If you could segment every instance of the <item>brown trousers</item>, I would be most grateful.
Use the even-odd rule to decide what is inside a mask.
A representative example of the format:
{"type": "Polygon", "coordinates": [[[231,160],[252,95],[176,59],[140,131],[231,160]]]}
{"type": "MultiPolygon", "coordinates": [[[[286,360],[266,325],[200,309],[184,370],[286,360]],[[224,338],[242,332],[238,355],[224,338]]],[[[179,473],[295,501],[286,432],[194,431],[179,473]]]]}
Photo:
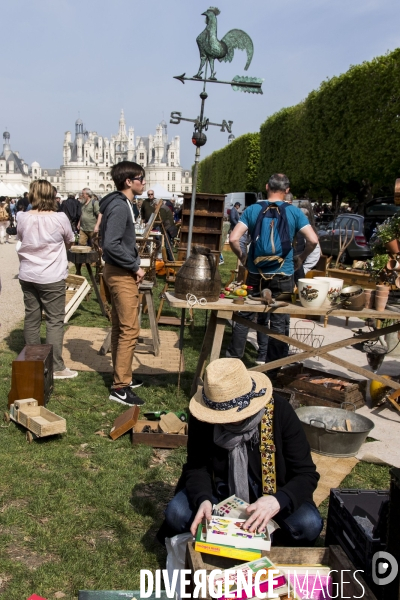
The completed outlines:
{"type": "Polygon", "coordinates": [[[114,373],[113,387],[124,387],[130,385],[132,378],[132,364],[135,348],[140,331],[138,314],[139,308],[139,293],[137,284],[131,272],[119,267],[113,266],[106,263],[103,270],[103,279],[108,288],[110,294],[112,307],[112,325],[111,348],[114,373]]]}

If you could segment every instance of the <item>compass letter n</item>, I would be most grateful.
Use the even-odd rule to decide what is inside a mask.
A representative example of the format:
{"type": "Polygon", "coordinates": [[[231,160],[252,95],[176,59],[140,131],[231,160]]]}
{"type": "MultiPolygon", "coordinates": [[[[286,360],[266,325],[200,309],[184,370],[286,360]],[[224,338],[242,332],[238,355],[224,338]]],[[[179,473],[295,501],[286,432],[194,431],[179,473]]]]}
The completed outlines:
{"type": "Polygon", "coordinates": [[[223,120],[221,126],[221,132],[225,132],[225,128],[230,134],[232,132],[231,128],[232,128],[233,121],[228,121],[223,120]]]}

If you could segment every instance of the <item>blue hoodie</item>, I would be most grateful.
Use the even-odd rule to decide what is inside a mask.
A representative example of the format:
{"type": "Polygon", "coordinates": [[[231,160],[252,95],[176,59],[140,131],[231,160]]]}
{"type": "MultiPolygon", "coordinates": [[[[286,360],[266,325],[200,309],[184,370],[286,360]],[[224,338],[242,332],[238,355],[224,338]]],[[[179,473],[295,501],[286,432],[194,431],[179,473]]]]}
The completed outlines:
{"type": "Polygon", "coordinates": [[[108,264],[122,268],[130,271],[137,272],[140,266],[140,259],[136,245],[135,226],[132,217],[132,213],[128,204],[130,201],[120,190],[109,194],[102,199],[99,204],[102,217],[101,225],[100,229],[101,243],[104,261],[108,264]]]}

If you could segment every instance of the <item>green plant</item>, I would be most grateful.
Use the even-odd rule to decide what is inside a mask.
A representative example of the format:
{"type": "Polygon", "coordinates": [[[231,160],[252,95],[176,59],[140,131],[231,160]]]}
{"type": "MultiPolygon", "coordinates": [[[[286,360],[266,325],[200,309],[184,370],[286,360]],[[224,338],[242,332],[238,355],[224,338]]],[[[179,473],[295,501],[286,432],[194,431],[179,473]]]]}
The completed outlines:
{"type": "Polygon", "coordinates": [[[377,235],[381,243],[385,244],[390,242],[398,238],[399,234],[399,220],[397,217],[393,217],[388,219],[382,224],[377,227],[377,235]]]}

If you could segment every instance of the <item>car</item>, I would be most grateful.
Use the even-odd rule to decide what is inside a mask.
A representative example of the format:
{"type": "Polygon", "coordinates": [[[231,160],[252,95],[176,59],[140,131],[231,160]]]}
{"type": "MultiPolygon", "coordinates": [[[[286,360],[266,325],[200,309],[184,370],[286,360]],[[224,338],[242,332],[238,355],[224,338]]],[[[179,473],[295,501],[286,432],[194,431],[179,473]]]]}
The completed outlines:
{"type": "Polygon", "coordinates": [[[318,231],[320,247],[323,254],[329,256],[336,256],[339,254],[340,234],[342,238],[342,243],[344,243],[346,235],[346,227],[347,229],[347,235],[349,240],[354,227],[354,238],[340,258],[343,263],[349,263],[353,260],[366,260],[372,256],[372,252],[365,235],[364,229],[365,221],[364,216],[353,214],[341,214],[334,221],[330,221],[326,226],[321,226],[318,231]]]}

